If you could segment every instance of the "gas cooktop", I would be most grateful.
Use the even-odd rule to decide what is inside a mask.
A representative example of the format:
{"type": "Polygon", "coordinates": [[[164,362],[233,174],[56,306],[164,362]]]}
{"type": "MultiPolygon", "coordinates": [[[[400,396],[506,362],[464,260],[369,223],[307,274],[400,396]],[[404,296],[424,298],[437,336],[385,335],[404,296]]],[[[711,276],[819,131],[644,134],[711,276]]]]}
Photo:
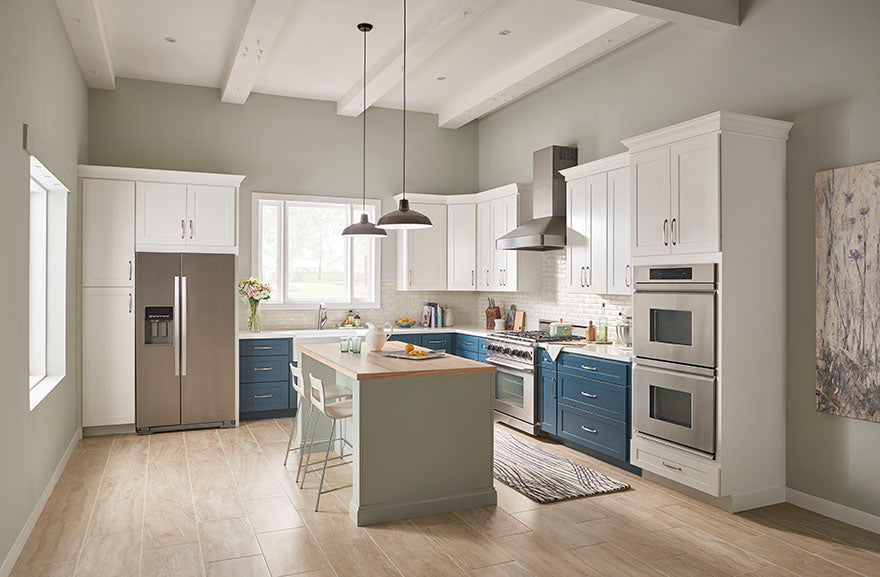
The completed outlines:
{"type": "Polygon", "coordinates": [[[493,338],[511,340],[528,344],[535,344],[545,342],[574,341],[583,340],[583,337],[574,336],[568,337],[552,337],[548,331],[536,330],[538,331],[524,331],[520,332],[510,331],[494,332],[489,335],[489,338],[493,338]]]}

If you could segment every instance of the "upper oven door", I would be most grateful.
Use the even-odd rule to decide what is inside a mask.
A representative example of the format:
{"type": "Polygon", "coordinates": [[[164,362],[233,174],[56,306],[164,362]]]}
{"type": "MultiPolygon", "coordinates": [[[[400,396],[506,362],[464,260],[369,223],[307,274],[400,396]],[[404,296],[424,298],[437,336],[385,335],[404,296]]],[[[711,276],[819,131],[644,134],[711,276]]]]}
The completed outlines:
{"type": "Polygon", "coordinates": [[[702,289],[696,287],[663,285],[637,286],[633,300],[634,356],[706,367],[716,367],[715,334],[715,308],[716,294],[714,288],[702,289]]]}

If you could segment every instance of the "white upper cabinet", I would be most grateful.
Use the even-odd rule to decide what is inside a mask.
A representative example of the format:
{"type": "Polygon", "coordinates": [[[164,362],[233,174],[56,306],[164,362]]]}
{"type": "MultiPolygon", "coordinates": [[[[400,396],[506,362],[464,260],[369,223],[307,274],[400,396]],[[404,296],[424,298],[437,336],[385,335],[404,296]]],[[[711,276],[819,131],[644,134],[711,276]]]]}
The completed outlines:
{"type": "Polygon", "coordinates": [[[586,178],[578,178],[567,183],[566,212],[566,267],[567,291],[577,293],[586,292],[586,272],[589,256],[589,206],[586,182],[586,178]]]}
{"type": "Polygon", "coordinates": [[[427,216],[434,225],[429,228],[397,231],[398,239],[398,290],[446,290],[447,254],[447,208],[445,204],[434,204],[415,202],[410,202],[411,209],[427,216]]]}
{"type": "Polygon", "coordinates": [[[671,171],[671,214],[669,239],[672,254],[714,252],[720,250],[720,173],[719,168],[720,146],[720,134],[711,134],[674,144],[670,147],[671,171]]]}
{"type": "Polygon", "coordinates": [[[465,204],[448,204],[447,249],[447,290],[471,291],[476,290],[477,244],[477,206],[474,202],[465,204]]]}
{"type": "Polygon", "coordinates": [[[629,178],[630,174],[628,166],[607,172],[607,205],[608,215],[607,222],[608,226],[607,237],[608,244],[607,283],[607,294],[617,294],[628,295],[632,293],[631,241],[630,194],[629,178]]]}
{"type": "Polygon", "coordinates": [[[152,245],[185,245],[187,233],[187,188],[185,184],[168,183],[160,182],[137,182],[137,205],[136,214],[137,218],[136,239],[138,250],[143,246],[152,245]]]}
{"type": "Polygon", "coordinates": [[[187,221],[188,227],[187,244],[202,246],[230,247],[235,245],[236,201],[235,187],[227,186],[187,185],[187,221]]]}
{"type": "Polygon", "coordinates": [[[236,188],[232,186],[199,185],[170,183],[137,182],[137,250],[150,251],[162,247],[173,247],[177,250],[195,252],[203,248],[207,252],[226,252],[236,247],[236,188]]]}
{"type": "Polygon", "coordinates": [[[669,254],[669,228],[671,199],[670,190],[670,156],[669,147],[661,147],[631,155],[632,213],[632,256],[648,256],[669,254]]]}
{"type": "Polygon", "coordinates": [[[83,286],[128,287],[134,286],[135,229],[135,190],[134,183],[130,181],[95,179],[82,179],[83,235],[83,286]]]}
{"type": "Polygon", "coordinates": [[[491,219],[491,201],[484,201],[477,204],[477,282],[478,290],[485,291],[493,290],[493,286],[492,274],[494,258],[494,241],[492,236],[491,219]]]}

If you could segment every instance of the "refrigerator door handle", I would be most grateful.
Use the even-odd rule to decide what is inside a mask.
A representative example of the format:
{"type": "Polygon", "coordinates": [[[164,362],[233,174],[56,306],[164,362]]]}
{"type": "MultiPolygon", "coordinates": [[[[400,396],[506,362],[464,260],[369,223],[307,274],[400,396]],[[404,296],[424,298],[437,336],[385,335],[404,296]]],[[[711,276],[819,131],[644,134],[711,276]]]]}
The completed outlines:
{"type": "Polygon", "coordinates": [[[181,352],[181,372],[182,376],[187,376],[187,303],[188,299],[187,286],[187,277],[182,275],[181,280],[182,285],[181,288],[181,343],[182,347],[181,352]]]}
{"type": "MultiPolygon", "coordinates": [[[[173,319],[173,344],[175,376],[180,376],[180,319],[173,319]]],[[[175,315],[180,316],[180,276],[174,276],[174,307],[175,315]]]]}

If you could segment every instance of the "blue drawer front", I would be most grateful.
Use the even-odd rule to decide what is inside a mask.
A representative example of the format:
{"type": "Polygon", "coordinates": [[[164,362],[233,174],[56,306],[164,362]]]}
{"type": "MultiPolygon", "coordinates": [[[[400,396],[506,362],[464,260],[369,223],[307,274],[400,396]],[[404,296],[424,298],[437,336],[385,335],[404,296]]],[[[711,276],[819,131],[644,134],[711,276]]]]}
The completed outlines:
{"type": "Polygon", "coordinates": [[[245,412],[265,411],[287,409],[289,405],[290,386],[288,382],[283,381],[254,384],[245,384],[241,385],[240,403],[240,411],[245,412]]]}
{"type": "Polygon", "coordinates": [[[559,378],[559,390],[560,402],[622,422],[626,422],[627,390],[625,386],[611,384],[596,380],[560,373],[559,378]]]}
{"type": "Polygon", "coordinates": [[[254,383],[274,381],[282,381],[289,382],[290,375],[289,362],[289,357],[285,356],[270,356],[265,357],[242,357],[240,360],[240,383],[254,383]]]}
{"type": "Polygon", "coordinates": [[[418,346],[422,346],[422,334],[393,334],[389,340],[403,342],[412,344],[418,346]]]}
{"type": "Polygon", "coordinates": [[[480,354],[484,355],[488,354],[487,353],[488,340],[485,338],[478,338],[478,342],[479,350],[480,354]]]}
{"type": "Polygon", "coordinates": [[[460,334],[456,340],[458,349],[470,351],[474,353],[480,353],[480,339],[477,337],[469,335],[460,334]]]}
{"type": "Polygon", "coordinates": [[[559,404],[557,413],[558,425],[558,435],[563,438],[574,442],[624,461],[628,458],[626,453],[627,443],[626,427],[625,423],[610,419],[561,404],[559,404]]]}
{"type": "Polygon", "coordinates": [[[240,356],[289,356],[290,352],[290,339],[257,339],[253,340],[249,339],[247,340],[241,340],[239,344],[240,352],[240,356]]]}
{"type": "Polygon", "coordinates": [[[558,358],[557,370],[584,377],[596,379],[620,385],[627,385],[628,364],[577,354],[563,352],[558,358]]]}
{"type": "Polygon", "coordinates": [[[454,334],[428,334],[422,335],[422,346],[429,349],[436,350],[444,350],[451,353],[454,349],[454,334]]]}
{"type": "Polygon", "coordinates": [[[539,348],[538,351],[538,362],[542,369],[546,369],[554,371],[557,369],[556,361],[553,360],[545,349],[539,348]]]}
{"type": "Polygon", "coordinates": [[[476,361],[480,361],[479,354],[476,352],[467,350],[459,348],[456,352],[457,356],[465,358],[476,361]]]}
{"type": "Polygon", "coordinates": [[[555,371],[547,371],[541,370],[540,375],[540,392],[539,423],[541,430],[549,434],[557,435],[557,381],[555,371]]]}

